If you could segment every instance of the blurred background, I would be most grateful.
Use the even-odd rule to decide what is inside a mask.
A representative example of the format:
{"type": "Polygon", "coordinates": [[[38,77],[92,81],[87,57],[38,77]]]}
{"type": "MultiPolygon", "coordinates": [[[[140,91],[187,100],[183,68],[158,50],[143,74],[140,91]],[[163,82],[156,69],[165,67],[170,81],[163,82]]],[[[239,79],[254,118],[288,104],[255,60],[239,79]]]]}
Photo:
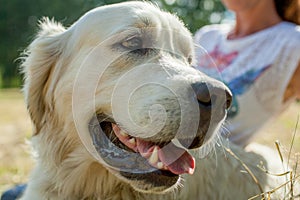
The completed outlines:
{"type": "MultiPolygon", "coordinates": [[[[68,27],[83,14],[90,9],[102,5],[123,2],[119,0],[54,0],[50,1],[46,0],[0,0],[0,32],[1,36],[0,51],[0,194],[7,189],[15,184],[26,182],[29,174],[34,165],[30,147],[27,143],[31,136],[31,123],[27,113],[23,97],[20,89],[22,86],[22,77],[19,70],[20,61],[17,59],[24,50],[33,39],[38,27],[38,22],[43,16],[47,16],[61,22],[64,26],[68,27]]],[[[227,12],[219,0],[153,0],[153,2],[163,9],[171,12],[177,14],[191,31],[193,33],[198,29],[207,24],[218,23],[232,19],[232,14],[227,12]]],[[[297,125],[300,108],[299,103],[294,103],[290,108],[281,115],[278,119],[263,130],[264,134],[260,137],[256,139],[256,141],[273,146],[277,138],[282,144],[282,151],[288,152],[291,146],[294,152],[300,152],[300,145],[299,128],[297,125]],[[292,146],[291,144],[292,139],[294,141],[292,146]]]]}
{"type": "MultiPolygon", "coordinates": [[[[50,2],[46,0],[38,0],[34,1],[30,0],[0,0],[0,31],[1,35],[0,52],[0,88],[5,88],[18,87],[23,83],[18,68],[18,58],[22,52],[33,39],[34,35],[37,31],[37,23],[43,16],[47,16],[61,22],[64,26],[68,27],[84,13],[94,7],[109,4],[121,2],[123,1],[119,0],[53,0],[50,2]]],[[[195,31],[205,24],[218,23],[223,19],[225,15],[224,8],[219,0],[156,0],[151,1],[157,4],[162,8],[178,15],[186,24],[193,33],[195,31]]]]}

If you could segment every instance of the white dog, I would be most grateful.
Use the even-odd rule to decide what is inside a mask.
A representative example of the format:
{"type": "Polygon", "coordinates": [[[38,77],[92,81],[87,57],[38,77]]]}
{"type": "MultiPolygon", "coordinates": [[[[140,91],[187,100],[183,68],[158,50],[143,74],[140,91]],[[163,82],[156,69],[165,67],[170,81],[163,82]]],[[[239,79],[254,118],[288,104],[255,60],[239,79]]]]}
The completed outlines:
{"type": "MultiPolygon", "coordinates": [[[[215,136],[222,124],[231,101],[231,94],[224,84],[206,76],[192,67],[193,55],[193,46],[191,34],[175,16],[160,10],[151,4],[143,2],[129,2],[113,5],[100,7],[90,11],[67,29],[60,25],[47,19],[43,20],[39,34],[29,47],[22,66],[26,77],[24,89],[27,105],[34,127],[32,142],[37,154],[37,165],[31,176],[27,189],[21,199],[26,200],[59,199],[69,200],[82,199],[188,199],[245,199],[271,189],[276,183],[255,165],[265,161],[263,157],[253,153],[248,153],[233,145],[232,149],[248,168],[242,165],[241,161],[228,154],[222,148],[216,147],[214,153],[203,159],[198,158],[211,146],[216,142],[215,136]]],[[[267,166],[278,163],[264,163],[267,166]]]]}

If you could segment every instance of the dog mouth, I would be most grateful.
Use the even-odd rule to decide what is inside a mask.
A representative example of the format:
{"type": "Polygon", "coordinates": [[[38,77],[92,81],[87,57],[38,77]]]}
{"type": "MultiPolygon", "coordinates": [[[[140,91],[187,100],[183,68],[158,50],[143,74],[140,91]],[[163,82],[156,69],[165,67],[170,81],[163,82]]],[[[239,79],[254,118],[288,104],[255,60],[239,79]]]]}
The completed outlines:
{"type": "Polygon", "coordinates": [[[125,147],[124,149],[138,153],[144,158],[146,159],[151,166],[156,168],[160,170],[167,170],[175,174],[179,175],[185,173],[193,174],[194,169],[195,165],[194,162],[194,158],[186,151],[177,147],[169,141],[168,142],[154,143],[150,141],[146,141],[142,139],[133,137],[121,129],[117,124],[111,123],[112,130],[116,137],[116,138],[112,140],[115,144],[120,146],[121,148],[125,147]],[[173,162],[170,161],[170,158],[174,158],[177,159],[173,162]]]}
{"type": "Polygon", "coordinates": [[[115,170],[118,170],[122,176],[130,180],[142,181],[153,186],[165,186],[169,187],[176,184],[181,174],[193,174],[195,167],[195,159],[188,151],[175,145],[172,141],[165,141],[157,143],[140,138],[132,136],[123,129],[112,119],[108,119],[102,115],[98,115],[92,119],[89,127],[94,147],[101,158],[107,165],[115,170]]]}

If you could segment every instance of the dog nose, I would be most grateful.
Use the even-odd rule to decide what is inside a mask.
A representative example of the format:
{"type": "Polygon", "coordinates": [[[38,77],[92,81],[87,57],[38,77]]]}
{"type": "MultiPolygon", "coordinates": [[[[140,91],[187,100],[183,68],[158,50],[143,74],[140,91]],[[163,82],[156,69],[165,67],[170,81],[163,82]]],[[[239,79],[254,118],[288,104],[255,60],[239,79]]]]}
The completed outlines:
{"type": "Polygon", "coordinates": [[[208,81],[204,82],[200,82],[192,83],[191,86],[194,92],[198,102],[200,113],[199,123],[198,127],[197,134],[189,138],[178,138],[179,142],[185,147],[189,149],[193,149],[201,147],[203,143],[208,132],[213,131],[216,129],[220,121],[224,118],[225,114],[225,109],[228,109],[230,107],[232,100],[232,96],[230,91],[223,83],[213,79],[209,79],[208,81]]]}
{"type": "Polygon", "coordinates": [[[222,83],[218,81],[213,81],[212,83],[204,82],[200,82],[194,83],[191,85],[194,91],[198,101],[199,105],[206,107],[209,107],[213,105],[216,101],[221,102],[223,103],[225,109],[227,109],[231,106],[232,100],[232,95],[229,89],[222,83]],[[221,101],[218,101],[218,99],[221,99],[221,101]]]}

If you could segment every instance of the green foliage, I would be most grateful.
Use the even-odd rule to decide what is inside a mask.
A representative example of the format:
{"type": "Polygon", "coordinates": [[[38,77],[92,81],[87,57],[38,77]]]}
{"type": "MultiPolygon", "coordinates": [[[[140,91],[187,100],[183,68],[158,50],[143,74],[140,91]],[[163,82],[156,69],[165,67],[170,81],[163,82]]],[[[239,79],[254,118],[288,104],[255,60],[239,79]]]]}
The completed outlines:
{"type": "Polygon", "coordinates": [[[225,9],[220,0],[160,0],[156,2],[163,8],[169,11],[178,15],[185,23],[192,33],[193,33],[201,27],[208,24],[215,23],[219,23],[224,17],[224,13],[225,9]]]}
{"type": "MultiPolygon", "coordinates": [[[[54,0],[50,1],[44,0],[39,0],[35,1],[29,0],[10,0],[8,1],[0,0],[0,31],[1,35],[0,52],[0,87],[16,87],[21,85],[22,79],[18,70],[19,63],[17,59],[32,40],[37,30],[37,23],[43,16],[47,16],[61,22],[66,26],[70,25],[84,13],[91,8],[107,4],[122,2],[121,0],[54,0]]],[[[220,21],[222,17],[224,9],[219,0],[151,0],[165,10],[175,13],[185,22],[192,32],[194,32],[203,25],[211,23],[216,23],[220,21]]]]}

